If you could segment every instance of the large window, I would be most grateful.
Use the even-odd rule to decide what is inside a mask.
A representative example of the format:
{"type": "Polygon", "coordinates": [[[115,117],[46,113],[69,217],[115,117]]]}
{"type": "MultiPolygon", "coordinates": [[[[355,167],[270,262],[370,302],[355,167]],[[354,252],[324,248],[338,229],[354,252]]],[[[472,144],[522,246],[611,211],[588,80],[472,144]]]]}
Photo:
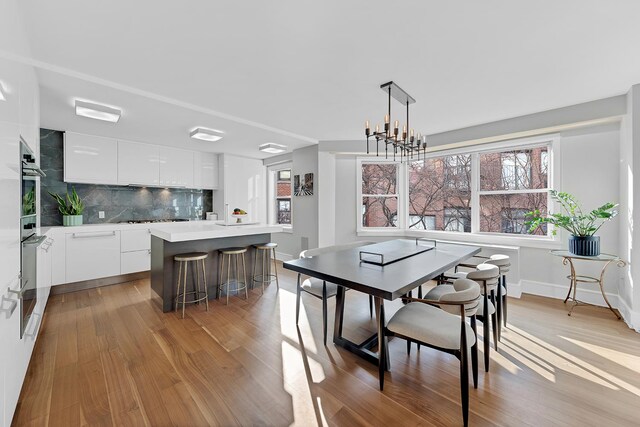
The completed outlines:
{"type": "Polygon", "coordinates": [[[282,169],[275,172],[275,224],[290,225],[292,221],[291,214],[292,213],[291,204],[292,186],[291,181],[291,169],[282,169]]]}
{"type": "MultiPolygon", "coordinates": [[[[479,231],[515,234],[528,234],[525,224],[527,212],[537,209],[546,214],[548,199],[548,146],[543,146],[518,150],[512,150],[484,153],[479,154],[479,166],[480,180],[479,203],[480,216],[479,221],[479,231]]],[[[546,235],[546,227],[542,227],[535,232],[542,235],[546,235]]]]}
{"type": "Polygon", "coordinates": [[[397,227],[398,203],[398,163],[361,163],[361,202],[362,206],[361,215],[361,225],[364,227],[378,228],[383,227],[397,227]]]}
{"type": "MultiPolygon", "coordinates": [[[[526,212],[537,210],[546,213],[548,209],[551,174],[550,164],[552,141],[541,141],[532,143],[528,141],[480,146],[478,151],[467,151],[457,150],[445,155],[437,155],[404,163],[375,163],[363,159],[357,164],[361,171],[361,215],[359,229],[391,227],[406,227],[407,229],[461,233],[486,233],[528,235],[526,212]]],[[[547,227],[542,227],[535,232],[540,236],[548,236],[547,227]]]]}
{"type": "Polygon", "coordinates": [[[470,203],[471,199],[471,156],[467,154],[429,158],[425,160],[415,161],[408,164],[409,176],[408,206],[409,216],[409,228],[418,229],[467,232],[471,231],[470,203]]]}

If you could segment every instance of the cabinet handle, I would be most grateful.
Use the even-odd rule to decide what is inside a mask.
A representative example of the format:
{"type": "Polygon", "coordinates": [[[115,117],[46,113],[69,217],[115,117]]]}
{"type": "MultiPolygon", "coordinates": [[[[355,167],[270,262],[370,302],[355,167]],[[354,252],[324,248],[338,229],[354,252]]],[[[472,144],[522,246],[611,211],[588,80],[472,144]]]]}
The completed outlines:
{"type": "Polygon", "coordinates": [[[3,295],[0,301],[0,312],[5,312],[5,318],[8,319],[11,317],[17,307],[18,301],[9,299],[4,296],[3,295]],[[8,308],[4,308],[4,304],[5,300],[9,302],[9,306],[8,308]]]}
{"type": "Polygon", "coordinates": [[[83,238],[104,237],[109,237],[116,236],[116,231],[110,231],[112,232],[100,233],[73,233],[72,236],[74,238],[83,238]]]}
{"type": "Polygon", "coordinates": [[[23,279],[25,278],[19,277],[21,286],[18,290],[7,289],[7,292],[10,293],[16,294],[20,299],[23,295],[26,290],[28,279],[23,279]]]}

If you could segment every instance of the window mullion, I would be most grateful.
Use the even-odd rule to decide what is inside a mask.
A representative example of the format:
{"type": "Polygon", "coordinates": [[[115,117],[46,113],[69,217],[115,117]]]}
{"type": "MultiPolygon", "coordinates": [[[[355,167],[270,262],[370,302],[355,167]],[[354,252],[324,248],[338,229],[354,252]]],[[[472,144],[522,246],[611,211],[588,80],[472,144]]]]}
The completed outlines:
{"type": "Polygon", "coordinates": [[[480,178],[479,155],[478,153],[471,153],[471,181],[470,185],[471,191],[471,199],[470,203],[471,213],[471,233],[477,233],[480,229],[480,206],[479,202],[480,178]]]}

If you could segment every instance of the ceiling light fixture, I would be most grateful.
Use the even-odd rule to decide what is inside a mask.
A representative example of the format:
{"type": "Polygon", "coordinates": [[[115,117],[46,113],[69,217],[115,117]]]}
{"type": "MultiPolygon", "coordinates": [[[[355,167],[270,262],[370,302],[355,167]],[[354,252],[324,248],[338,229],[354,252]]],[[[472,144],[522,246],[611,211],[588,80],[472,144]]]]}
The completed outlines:
{"type": "Polygon", "coordinates": [[[266,143],[259,146],[260,151],[272,154],[276,154],[281,153],[285,151],[286,147],[287,146],[283,145],[272,143],[266,143]]]}
{"type": "Polygon", "coordinates": [[[388,94],[388,112],[384,120],[384,129],[382,132],[377,124],[375,132],[371,132],[368,119],[365,124],[365,133],[367,141],[367,154],[369,154],[369,144],[370,138],[374,138],[376,142],[376,156],[380,156],[379,149],[379,143],[383,141],[385,150],[385,158],[388,158],[389,147],[393,148],[393,160],[396,161],[396,154],[399,154],[401,163],[406,158],[414,158],[415,153],[419,159],[421,150],[426,157],[426,136],[422,136],[419,132],[414,137],[414,131],[412,128],[408,134],[409,124],[409,105],[416,102],[408,93],[401,89],[398,85],[391,81],[383,84],[379,87],[388,94]],[[399,133],[399,121],[395,120],[393,130],[390,125],[391,115],[391,97],[406,106],[406,123],[404,124],[402,134],[399,133]]]}
{"type": "Polygon", "coordinates": [[[104,105],[85,101],[75,100],[75,109],[76,115],[94,119],[116,123],[118,122],[122,114],[122,110],[104,105]]]}
{"type": "Polygon", "coordinates": [[[222,139],[222,133],[224,132],[218,130],[205,128],[197,127],[190,132],[190,136],[191,138],[214,142],[222,139]]]}

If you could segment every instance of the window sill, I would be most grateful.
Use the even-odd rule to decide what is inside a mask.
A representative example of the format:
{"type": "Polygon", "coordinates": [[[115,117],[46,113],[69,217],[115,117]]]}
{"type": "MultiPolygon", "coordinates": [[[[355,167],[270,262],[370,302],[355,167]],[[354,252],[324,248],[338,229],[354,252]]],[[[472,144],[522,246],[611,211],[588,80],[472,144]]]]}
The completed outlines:
{"type": "Polygon", "coordinates": [[[493,246],[498,247],[506,248],[510,246],[514,249],[521,247],[547,249],[562,249],[562,243],[559,239],[526,237],[507,236],[475,233],[461,233],[441,231],[426,231],[395,229],[385,230],[375,229],[373,230],[359,230],[356,236],[367,237],[423,237],[443,241],[449,241],[454,243],[471,244],[476,244],[489,247],[493,246]]]}
{"type": "Polygon", "coordinates": [[[289,225],[281,225],[283,229],[282,232],[285,233],[292,234],[293,232],[293,227],[289,225]]]}

